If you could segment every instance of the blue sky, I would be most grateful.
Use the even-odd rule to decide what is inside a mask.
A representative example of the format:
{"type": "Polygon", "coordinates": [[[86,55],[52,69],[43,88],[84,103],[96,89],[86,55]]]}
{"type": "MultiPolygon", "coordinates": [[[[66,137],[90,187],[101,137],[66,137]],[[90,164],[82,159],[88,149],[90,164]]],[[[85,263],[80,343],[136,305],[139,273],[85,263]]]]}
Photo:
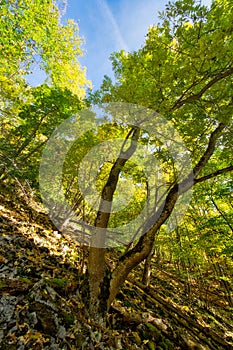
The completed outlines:
{"type": "MultiPolygon", "coordinates": [[[[87,67],[87,78],[92,81],[94,90],[99,87],[105,74],[113,77],[109,57],[111,53],[123,49],[130,51],[136,50],[142,46],[149,26],[158,22],[158,11],[163,10],[168,0],[68,0],[66,11],[63,19],[73,18],[79,24],[80,34],[85,40],[85,44],[83,45],[84,55],[80,60],[81,64],[87,67]]],[[[44,78],[43,72],[37,69],[33,75],[28,79],[32,86],[42,82],[44,78]]],[[[209,4],[211,0],[203,0],[203,3],[209,4]]]]}
{"type": "Polygon", "coordinates": [[[80,33],[85,39],[85,56],[80,62],[87,67],[87,77],[92,80],[95,89],[99,86],[105,74],[112,76],[111,63],[108,58],[112,52],[124,49],[128,51],[135,50],[142,46],[148,27],[157,21],[156,15],[159,9],[162,9],[166,2],[165,0],[98,0],[68,0],[67,11],[65,17],[73,19],[79,22],[80,33]]]}

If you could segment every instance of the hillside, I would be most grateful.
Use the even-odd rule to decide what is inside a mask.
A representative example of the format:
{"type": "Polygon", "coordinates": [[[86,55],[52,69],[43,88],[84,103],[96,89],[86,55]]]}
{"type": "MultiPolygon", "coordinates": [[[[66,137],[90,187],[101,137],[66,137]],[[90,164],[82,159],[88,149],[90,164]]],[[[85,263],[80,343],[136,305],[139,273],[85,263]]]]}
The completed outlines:
{"type": "MultiPolygon", "coordinates": [[[[1,187],[0,248],[0,310],[0,349],[138,349],[233,349],[233,324],[232,307],[227,299],[225,291],[210,271],[205,271],[205,286],[192,276],[188,290],[186,280],[179,275],[175,266],[167,261],[157,261],[155,256],[152,261],[151,281],[148,287],[141,283],[142,267],[140,266],[130,276],[113,305],[108,316],[107,326],[102,328],[89,318],[85,305],[85,277],[87,249],[72,241],[70,237],[58,232],[51,223],[40,205],[28,197],[22,191],[1,187]]],[[[120,253],[113,250],[108,252],[108,263],[112,264],[120,253]]]]}

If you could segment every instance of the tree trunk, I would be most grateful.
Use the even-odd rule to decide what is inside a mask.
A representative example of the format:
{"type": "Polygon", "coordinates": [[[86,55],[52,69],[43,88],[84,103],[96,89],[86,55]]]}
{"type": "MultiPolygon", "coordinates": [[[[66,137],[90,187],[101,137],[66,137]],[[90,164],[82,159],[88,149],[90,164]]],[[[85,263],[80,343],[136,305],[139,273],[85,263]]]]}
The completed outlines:
{"type": "Polygon", "coordinates": [[[89,262],[88,266],[89,276],[90,304],[89,309],[91,318],[100,323],[104,322],[104,318],[107,311],[107,302],[109,294],[109,281],[110,277],[107,272],[105,261],[105,249],[106,233],[111,212],[112,202],[117,185],[120,173],[128,159],[133,155],[137,146],[136,140],[137,142],[141,129],[134,127],[128,133],[119,153],[119,156],[112,167],[107,181],[102,191],[99,209],[96,217],[95,224],[96,229],[92,237],[90,250],[89,253],[89,262]],[[131,145],[124,152],[125,143],[132,134],[131,145]]]}
{"type": "MultiPolygon", "coordinates": [[[[214,151],[217,140],[225,126],[222,122],[218,127],[214,130],[210,136],[208,145],[203,155],[190,174],[180,183],[175,183],[172,188],[168,191],[164,205],[161,206],[145,223],[146,227],[150,227],[133,248],[127,251],[120,259],[117,265],[111,274],[111,277],[107,276],[107,284],[103,283],[102,286],[104,287],[108,286],[107,312],[108,311],[120,288],[125,281],[130,272],[140,263],[147,258],[151,251],[154,244],[156,234],[162,225],[171,215],[179,196],[187,191],[198,183],[206,180],[206,178],[212,177],[213,174],[199,178],[198,176],[207,163],[214,151]]],[[[100,300],[100,294],[101,283],[104,282],[104,278],[103,273],[99,274],[97,282],[94,273],[97,264],[102,272],[102,266],[98,265],[98,262],[95,258],[95,253],[101,264],[104,264],[104,260],[98,249],[91,248],[90,251],[89,264],[89,268],[93,268],[93,272],[89,271],[91,276],[90,281],[90,290],[92,290],[93,302],[94,307],[98,306],[98,300],[100,300]]],[[[133,154],[136,148],[136,147],[132,142],[127,152],[133,154]]],[[[108,181],[111,178],[113,169],[119,170],[119,162],[117,167],[115,167],[115,163],[110,173],[108,181]]],[[[138,135],[138,129],[134,130],[132,139],[138,135]]],[[[120,156],[116,162],[118,162],[125,158],[120,156]]],[[[115,178],[116,183],[117,183],[120,170],[118,174],[115,178]]],[[[106,186],[110,186],[112,189],[112,184],[107,182],[106,186]]],[[[229,168],[225,168],[221,173],[225,171],[229,171],[229,168]]],[[[103,198],[105,191],[105,187],[102,193],[102,198],[103,198]]],[[[102,227],[99,220],[95,221],[102,227]]],[[[96,308],[94,314],[99,313],[96,308]]],[[[220,172],[214,173],[217,176],[220,172]]],[[[106,191],[108,194],[112,191],[106,191]]]]}

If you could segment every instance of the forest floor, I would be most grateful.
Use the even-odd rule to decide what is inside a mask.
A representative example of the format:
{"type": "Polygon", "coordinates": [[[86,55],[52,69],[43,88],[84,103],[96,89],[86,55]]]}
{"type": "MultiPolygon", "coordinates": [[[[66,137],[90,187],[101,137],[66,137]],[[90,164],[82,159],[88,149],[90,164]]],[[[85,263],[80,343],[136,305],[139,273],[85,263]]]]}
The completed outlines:
{"type": "MultiPolygon", "coordinates": [[[[0,200],[0,349],[7,350],[45,349],[49,350],[94,349],[151,349],[174,349],[233,349],[233,309],[227,302],[224,292],[218,282],[206,275],[206,286],[202,290],[196,280],[190,280],[187,289],[187,281],[178,274],[173,265],[166,262],[159,264],[154,261],[149,288],[141,283],[142,267],[138,267],[131,275],[118,295],[109,313],[107,327],[100,327],[89,319],[83,301],[85,286],[84,272],[86,267],[87,250],[69,237],[57,231],[39,205],[27,198],[23,195],[2,187],[0,200]]],[[[117,258],[117,251],[108,251],[109,262],[117,258]]]]}

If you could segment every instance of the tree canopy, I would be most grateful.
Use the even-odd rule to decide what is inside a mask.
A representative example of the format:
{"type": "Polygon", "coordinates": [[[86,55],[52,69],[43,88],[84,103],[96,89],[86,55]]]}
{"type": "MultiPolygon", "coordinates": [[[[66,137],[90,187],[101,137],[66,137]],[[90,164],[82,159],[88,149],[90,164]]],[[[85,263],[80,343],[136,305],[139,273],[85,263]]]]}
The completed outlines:
{"type": "MultiPolygon", "coordinates": [[[[200,199],[201,203],[216,180],[224,189],[225,183],[229,183],[229,173],[233,168],[231,156],[232,152],[232,76],[233,72],[232,61],[232,7],[230,1],[213,1],[210,8],[191,0],[186,2],[181,1],[169,2],[164,11],[160,15],[161,23],[149,28],[145,43],[142,48],[135,52],[129,53],[122,51],[112,55],[112,61],[117,83],[112,84],[110,79],[106,77],[101,90],[92,96],[92,100],[106,102],[119,101],[141,105],[160,113],[175,126],[191,154],[193,171],[193,183],[196,189],[195,195],[202,193],[200,199]],[[205,182],[200,193],[201,182],[205,182]]],[[[122,283],[132,268],[147,257],[154,243],[158,232],[172,213],[179,196],[177,179],[173,176],[172,185],[168,190],[164,208],[156,222],[122,258],[113,272],[111,282],[112,290],[122,283]]],[[[212,225],[216,219],[213,201],[207,211],[212,212],[212,225]]],[[[192,186],[187,177],[183,192],[192,186]]],[[[186,226],[188,235],[190,224],[186,224],[186,219],[181,227],[186,226]]],[[[169,161],[165,159],[164,167],[170,169],[169,161]]],[[[227,242],[230,242],[232,235],[231,229],[228,234],[227,242]]]]}
{"type": "Polygon", "coordinates": [[[78,264],[79,264],[80,297],[88,316],[101,328],[106,326],[107,315],[129,276],[133,273],[135,285],[149,293],[151,262],[154,271],[168,264],[171,275],[184,282],[186,294],[195,284],[205,289],[205,276],[213,272],[216,285],[222,288],[227,307],[232,310],[233,242],[232,204],[233,102],[232,98],[233,56],[233,9],[231,0],[213,0],[210,8],[194,0],[169,1],[160,17],[160,23],[149,28],[143,47],[134,52],[120,51],[111,55],[115,81],[106,76],[100,89],[86,96],[86,90],[90,84],[79,61],[83,48],[77,25],[73,20],[63,23],[58,5],[53,0],[41,1],[24,0],[12,1],[0,0],[1,7],[0,106],[0,186],[12,186],[26,193],[29,187],[37,199],[49,205],[49,214],[59,233],[68,234],[79,242],[78,264]],[[32,88],[26,80],[36,63],[47,76],[41,85],[32,88]],[[140,264],[144,263],[142,285],[138,280],[140,264]],[[108,233],[114,245],[108,244],[108,233]],[[68,212],[62,202],[67,203],[68,212]]]}
{"type": "Polygon", "coordinates": [[[90,85],[85,76],[85,68],[81,67],[79,59],[82,54],[81,45],[83,41],[78,34],[78,24],[71,20],[66,23],[62,22],[58,6],[52,1],[33,1],[29,0],[17,1],[6,1],[2,0],[0,26],[1,35],[0,80],[1,105],[0,110],[1,140],[1,157],[3,161],[3,172],[12,170],[21,173],[22,163],[26,161],[33,165],[24,177],[35,178],[38,171],[36,164],[39,160],[38,155],[55,126],[72,113],[77,112],[84,104],[80,101],[84,100],[86,88],[90,85]],[[32,88],[27,81],[27,76],[33,73],[34,68],[40,69],[40,74],[45,74],[46,78],[43,84],[32,88]]]}

